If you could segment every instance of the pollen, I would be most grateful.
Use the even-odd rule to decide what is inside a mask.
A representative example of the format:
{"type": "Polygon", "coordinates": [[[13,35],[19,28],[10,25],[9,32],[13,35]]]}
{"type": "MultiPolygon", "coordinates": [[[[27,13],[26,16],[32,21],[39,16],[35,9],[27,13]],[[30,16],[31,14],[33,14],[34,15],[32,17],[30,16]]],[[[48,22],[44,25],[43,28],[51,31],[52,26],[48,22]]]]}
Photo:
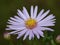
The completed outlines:
{"type": "Polygon", "coordinates": [[[29,20],[25,21],[25,24],[27,28],[31,29],[35,28],[37,24],[36,20],[32,19],[27,19],[29,20]]]}

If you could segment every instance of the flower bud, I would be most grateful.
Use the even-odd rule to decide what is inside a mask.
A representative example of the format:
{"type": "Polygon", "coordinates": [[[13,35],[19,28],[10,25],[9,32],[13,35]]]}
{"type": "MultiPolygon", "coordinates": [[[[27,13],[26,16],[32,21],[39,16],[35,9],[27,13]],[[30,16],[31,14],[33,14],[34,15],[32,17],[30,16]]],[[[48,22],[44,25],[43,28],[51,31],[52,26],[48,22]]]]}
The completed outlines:
{"type": "Polygon", "coordinates": [[[56,42],[59,43],[60,43],[60,36],[59,34],[56,38],[56,42]]]}
{"type": "Polygon", "coordinates": [[[3,34],[4,38],[5,39],[9,40],[11,37],[10,33],[9,35],[8,32],[6,32],[3,34]]]}

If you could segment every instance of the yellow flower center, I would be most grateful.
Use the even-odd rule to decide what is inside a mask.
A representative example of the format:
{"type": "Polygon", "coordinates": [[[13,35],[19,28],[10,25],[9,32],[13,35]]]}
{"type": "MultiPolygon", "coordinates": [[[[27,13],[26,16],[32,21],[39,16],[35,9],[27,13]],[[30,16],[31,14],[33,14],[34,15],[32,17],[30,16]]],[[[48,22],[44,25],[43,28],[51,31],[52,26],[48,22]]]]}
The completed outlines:
{"type": "Polygon", "coordinates": [[[37,24],[36,21],[37,20],[32,19],[28,19],[25,23],[26,27],[30,29],[31,29],[35,28],[37,24]]]}

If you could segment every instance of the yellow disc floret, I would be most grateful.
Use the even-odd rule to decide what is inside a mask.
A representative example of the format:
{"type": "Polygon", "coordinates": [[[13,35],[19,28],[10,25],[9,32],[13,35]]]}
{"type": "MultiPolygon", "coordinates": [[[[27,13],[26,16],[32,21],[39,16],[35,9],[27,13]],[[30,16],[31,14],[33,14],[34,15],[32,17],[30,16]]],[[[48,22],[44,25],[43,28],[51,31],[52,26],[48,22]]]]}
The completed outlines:
{"type": "Polygon", "coordinates": [[[35,28],[37,24],[36,21],[37,20],[31,19],[27,19],[29,20],[25,21],[25,24],[27,28],[31,29],[35,28]]]}

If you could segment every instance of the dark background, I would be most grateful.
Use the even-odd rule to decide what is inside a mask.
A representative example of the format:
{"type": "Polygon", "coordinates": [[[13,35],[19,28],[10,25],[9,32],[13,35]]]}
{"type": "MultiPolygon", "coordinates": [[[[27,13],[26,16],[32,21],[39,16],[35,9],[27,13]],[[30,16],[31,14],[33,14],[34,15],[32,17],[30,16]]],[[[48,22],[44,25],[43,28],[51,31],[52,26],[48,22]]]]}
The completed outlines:
{"type": "MultiPolygon", "coordinates": [[[[14,17],[12,16],[17,15],[16,12],[17,14],[17,9],[21,9],[22,11],[22,7],[25,6],[29,12],[30,10],[31,5],[35,6],[38,5],[39,9],[38,7],[39,10],[38,11],[42,10],[40,9],[45,9],[45,11],[49,9],[52,11],[49,13],[53,13],[56,17],[56,25],[54,27],[54,31],[55,29],[53,36],[54,34],[54,38],[56,38],[57,35],[60,35],[60,0],[0,0],[0,45],[27,45],[31,45],[31,41],[27,42],[29,41],[23,41],[21,37],[19,40],[17,40],[15,35],[14,35],[10,38],[13,38],[9,41],[10,40],[5,40],[3,36],[4,32],[6,32],[5,28],[6,28],[7,23],[6,23],[9,18],[10,17],[14,17]],[[14,44],[12,44],[12,43],[13,43],[14,44]]],[[[35,45],[39,45],[38,44],[40,41],[37,43],[36,41],[37,44],[35,45]]],[[[57,45],[59,45],[58,43],[57,45]]]]}

